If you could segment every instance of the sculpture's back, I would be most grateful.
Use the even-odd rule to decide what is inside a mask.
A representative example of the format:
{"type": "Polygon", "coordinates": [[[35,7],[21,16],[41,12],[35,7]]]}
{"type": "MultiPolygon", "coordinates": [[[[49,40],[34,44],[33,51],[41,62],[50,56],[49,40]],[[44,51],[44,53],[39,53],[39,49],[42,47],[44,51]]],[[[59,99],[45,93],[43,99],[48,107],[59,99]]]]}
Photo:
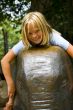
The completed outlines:
{"type": "Polygon", "coordinates": [[[28,50],[24,51],[23,51],[18,55],[17,64],[17,69],[16,86],[16,95],[14,105],[14,109],[12,110],[71,110],[73,109],[72,102],[73,97],[69,88],[70,83],[69,78],[73,73],[72,65],[68,55],[67,55],[65,51],[59,47],[55,46],[52,46],[48,48],[47,47],[43,48],[32,48],[28,50]]]}

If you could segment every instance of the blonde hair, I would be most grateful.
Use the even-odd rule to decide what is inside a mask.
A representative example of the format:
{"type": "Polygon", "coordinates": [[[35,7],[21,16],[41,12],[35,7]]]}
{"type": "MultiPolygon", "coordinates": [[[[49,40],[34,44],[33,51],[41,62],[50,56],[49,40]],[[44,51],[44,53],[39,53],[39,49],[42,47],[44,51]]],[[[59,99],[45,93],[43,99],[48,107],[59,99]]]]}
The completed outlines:
{"type": "Polygon", "coordinates": [[[29,48],[30,46],[30,44],[27,38],[26,27],[27,24],[32,21],[34,23],[35,23],[42,32],[43,36],[43,39],[40,45],[44,45],[48,44],[50,35],[50,32],[52,32],[52,28],[51,27],[47,22],[44,16],[42,16],[44,15],[39,12],[31,12],[26,15],[24,17],[22,21],[22,30],[21,31],[22,35],[22,39],[26,47],[29,48]]]}

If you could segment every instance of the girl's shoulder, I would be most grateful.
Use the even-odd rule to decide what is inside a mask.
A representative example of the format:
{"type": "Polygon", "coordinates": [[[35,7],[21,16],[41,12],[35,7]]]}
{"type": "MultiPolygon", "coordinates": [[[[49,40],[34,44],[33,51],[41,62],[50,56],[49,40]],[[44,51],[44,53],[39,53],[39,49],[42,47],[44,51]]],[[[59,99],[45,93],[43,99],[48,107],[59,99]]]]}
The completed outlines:
{"type": "Polygon", "coordinates": [[[25,49],[25,46],[22,40],[21,40],[16,44],[14,45],[12,49],[15,55],[17,55],[21,49],[22,50],[24,47],[25,49]]]}
{"type": "Polygon", "coordinates": [[[52,32],[50,34],[50,38],[52,38],[56,36],[57,38],[57,36],[61,36],[61,33],[59,32],[54,29],[52,29],[52,32]]]}
{"type": "Polygon", "coordinates": [[[69,42],[65,39],[63,38],[65,37],[62,37],[61,33],[60,33],[57,31],[53,29],[50,35],[50,44],[59,46],[66,50],[68,48],[69,44],[69,42]]]}

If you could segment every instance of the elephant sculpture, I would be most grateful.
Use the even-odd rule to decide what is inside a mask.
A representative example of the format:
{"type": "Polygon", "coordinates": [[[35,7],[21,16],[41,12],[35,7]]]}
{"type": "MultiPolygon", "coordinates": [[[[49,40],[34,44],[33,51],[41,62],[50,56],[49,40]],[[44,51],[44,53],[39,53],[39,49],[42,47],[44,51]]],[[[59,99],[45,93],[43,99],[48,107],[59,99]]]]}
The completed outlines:
{"type": "Polygon", "coordinates": [[[70,91],[70,87],[71,83],[70,78],[72,78],[73,70],[72,63],[70,58],[66,52],[60,47],[56,46],[51,46],[49,47],[43,47],[31,48],[27,50],[22,50],[19,54],[17,58],[17,73],[15,82],[16,86],[16,94],[14,102],[13,110],[73,110],[73,95],[71,89],[70,91]]]}

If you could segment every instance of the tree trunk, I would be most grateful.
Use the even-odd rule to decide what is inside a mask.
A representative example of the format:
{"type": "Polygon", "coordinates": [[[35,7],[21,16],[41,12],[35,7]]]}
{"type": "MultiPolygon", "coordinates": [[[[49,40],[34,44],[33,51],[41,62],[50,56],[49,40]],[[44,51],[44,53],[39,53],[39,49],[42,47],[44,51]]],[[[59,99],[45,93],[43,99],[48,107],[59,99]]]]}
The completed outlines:
{"type": "Polygon", "coordinates": [[[8,51],[8,34],[6,30],[4,29],[2,29],[4,38],[4,56],[8,51]]]}

